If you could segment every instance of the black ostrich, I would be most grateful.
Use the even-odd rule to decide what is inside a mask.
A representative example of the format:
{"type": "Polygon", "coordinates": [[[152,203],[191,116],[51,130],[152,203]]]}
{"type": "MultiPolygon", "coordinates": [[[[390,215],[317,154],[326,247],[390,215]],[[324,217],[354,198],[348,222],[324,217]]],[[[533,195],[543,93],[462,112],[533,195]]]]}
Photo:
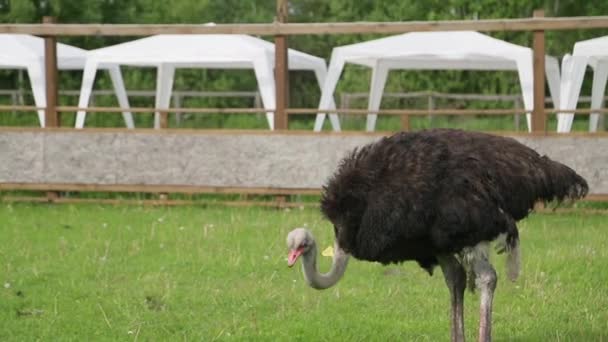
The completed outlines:
{"type": "Polygon", "coordinates": [[[436,264],[441,267],[451,296],[451,341],[464,341],[463,300],[465,287],[480,289],[480,314],[479,341],[490,341],[492,301],[497,279],[495,270],[489,261],[489,243],[496,240],[499,252],[507,252],[507,276],[514,281],[519,273],[519,240],[516,222],[529,214],[536,202],[580,198],[585,196],[588,190],[587,182],[570,168],[543,156],[513,139],[478,133],[444,129],[438,129],[414,133],[399,133],[355,150],[343,160],[324,188],[321,204],[322,213],[334,224],[335,240],[333,262],[329,272],[321,275],[316,268],[316,243],[310,232],[299,227],[288,234],[287,243],[290,250],[288,262],[290,267],[303,255],[303,272],[309,285],[317,290],[333,286],[343,276],[350,254],[359,259],[386,264],[414,260],[431,275],[436,264]]]}

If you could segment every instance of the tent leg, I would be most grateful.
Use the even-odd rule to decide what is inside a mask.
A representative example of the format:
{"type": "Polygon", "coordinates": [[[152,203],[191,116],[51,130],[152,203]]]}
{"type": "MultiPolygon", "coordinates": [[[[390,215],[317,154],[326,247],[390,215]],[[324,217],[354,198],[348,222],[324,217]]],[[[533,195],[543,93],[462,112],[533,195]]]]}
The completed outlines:
{"type": "MultiPolygon", "coordinates": [[[[593,83],[592,88],[592,98],[591,109],[600,109],[603,104],[603,98],[606,87],[606,83],[608,79],[608,62],[599,61],[594,71],[593,83]]],[[[596,132],[600,123],[600,113],[593,113],[590,115],[589,126],[589,132],[596,132]]]]}
{"type": "MultiPolygon", "coordinates": [[[[371,86],[368,102],[368,110],[371,112],[377,112],[380,107],[381,100],[387,78],[388,72],[388,68],[380,63],[377,63],[373,69],[372,73],[372,77],[371,86]]],[[[366,130],[370,132],[375,130],[377,115],[379,114],[376,113],[367,115],[366,130]]]]}
{"type": "MultiPolygon", "coordinates": [[[[117,99],[121,108],[129,108],[130,106],[120,67],[121,66],[115,65],[111,67],[110,66],[109,71],[117,99]]],[[[135,127],[133,117],[131,111],[124,111],[122,114],[125,124],[127,128],[132,129],[135,127]]]]}
{"type": "MultiPolygon", "coordinates": [[[[156,99],[155,104],[156,108],[167,109],[170,103],[175,67],[171,65],[161,64],[157,70],[157,82],[156,99]]],[[[154,128],[156,129],[168,127],[168,112],[164,110],[163,111],[155,113],[154,128]]]]}

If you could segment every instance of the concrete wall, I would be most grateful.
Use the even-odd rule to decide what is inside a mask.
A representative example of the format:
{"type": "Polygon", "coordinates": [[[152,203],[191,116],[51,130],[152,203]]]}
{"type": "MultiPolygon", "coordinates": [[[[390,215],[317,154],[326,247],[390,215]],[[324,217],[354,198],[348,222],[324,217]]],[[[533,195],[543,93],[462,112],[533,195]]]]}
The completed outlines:
{"type": "MultiPolygon", "coordinates": [[[[226,133],[197,131],[177,134],[171,132],[98,130],[87,131],[65,130],[50,131],[38,130],[2,130],[0,134],[0,183],[49,183],[123,185],[185,185],[231,187],[319,188],[333,171],[341,158],[355,147],[378,139],[380,135],[354,134],[266,134],[259,132],[226,133]]],[[[521,142],[554,159],[569,165],[587,179],[594,194],[608,194],[608,135],[593,136],[515,137],[521,142]]]]}

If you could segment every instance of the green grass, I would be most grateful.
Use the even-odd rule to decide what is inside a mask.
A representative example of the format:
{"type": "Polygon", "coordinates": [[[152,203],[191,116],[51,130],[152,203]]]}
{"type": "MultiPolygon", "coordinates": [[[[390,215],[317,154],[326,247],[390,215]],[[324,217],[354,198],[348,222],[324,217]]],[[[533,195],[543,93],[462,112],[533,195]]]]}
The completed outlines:
{"type": "MultiPolygon", "coordinates": [[[[172,340],[351,341],[446,341],[449,333],[449,304],[447,291],[439,269],[432,278],[412,263],[385,267],[378,264],[352,261],[342,282],[327,291],[316,291],[305,286],[299,267],[292,269],[286,267],[285,235],[291,227],[307,225],[313,230],[322,249],[331,244],[332,230],[315,209],[296,210],[244,209],[192,206],[176,208],[127,206],[2,204],[0,208],[0,341],[68,340],[147,340],[151,341],[172,340]]],[[[598,341],[608,340],[608,290],[606,279],[608,264],[608,216],[580,214],[537,214],[520,223],[524,275],[514,284],[504,280],[502,255],[495,258],[500,278],[495,303],[494,338],[498,341],[598,341]]],[[[476,333],[478,294],[466,294],[466,336],[473,341],[476,333]]],[[[329,266],[329,258],[322,257],[321,270],[329,266]]]]}

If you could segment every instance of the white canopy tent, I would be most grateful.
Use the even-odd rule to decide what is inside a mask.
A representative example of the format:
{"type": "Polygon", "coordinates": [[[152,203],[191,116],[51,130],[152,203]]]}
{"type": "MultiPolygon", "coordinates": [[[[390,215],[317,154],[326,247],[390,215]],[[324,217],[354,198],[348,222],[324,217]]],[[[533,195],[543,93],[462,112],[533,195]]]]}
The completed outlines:
{"type": "MultiPolygon", "coordinates": [[[[24,34],[0,34],[0,68],[7,69],[26,69],[29,77],[36,107],[46,107],[46,82],[44,52],[44,40],[38,37],[24,34]]],[[[84,69],[86,58],[86,50],[60,43],[57,43],[57,57],[58,69],[63,70],[80,70],[84,69]]],[[[38,116],[41,127],[45,127],[45,118],[43,110],[38,110],[38,116]]],[[[113,80],[120,75],[115,72],[119,69],[110,69],[113,80]]],[[[127,125],[132,125],[132,121],[127,121],[127,125]]]]}
{"type": "MultiPolygon", "coordinates": [[[[20,34],[0,34],[0,68],[7,69],[23,69],[27,70],[36,107],[46,107],[46,82],[44,52],[44,41],[42,38],[30,35],[20,34]]],[[[83,69],[85,61],[85,50],[60,43],[57,46],[57,54],[58,68],[62,70],[74,70],[83,69]]],[[[44,110],[37,110],[39,121],[41,127],[45,127],[45,121],[44,110]]]]}
{"type": "MultiPolygon", "coordinates": [[[[559,108],[570,110],[576,109],[585,73],[588,65],[593,69],[593,78],[591,100],[591,109],[600,109],[602,105],[608,77],[608,36],[582,41],[575,43],[572,55],[566,55],[562,60],[561,99],[559,108]]],[[[574,114],[559,113],[558,116],[558,132],[569,132],[572,126],[574,114]]],[[[598,130],[599,117],[599,113],[591,113],[589,123],[589,131],[594,132],[598,130]]]]}
{"type": "MultiPolygon", "coordinates": [[[[510,43],[473,31],[454,31],[450,32],[414,32],[333,48],[326,81],[323,86],[319,109],[332,109],[333,94],[345,63],[352,63],[372,68],[372,73],[368,106],[368,110],[375,111],[379,109],[382,95],[389,71],[393,69],[424,70],[513,70],[518,71],[529,130],[531,126],[531,118],[529,113],[533,108],[533,56],[532,49],[510,43]]],[[[559,65],[555,58],[547,56],[545,60],[547,80],[554,103],[559,103],[559,65]]],[[[367,131],[374,131],[377,114],[367,114],[367,131]]],[[[325,113],[318,113],[314,131],[320,131],[325,117],[325,113]]],[[[339,130],[339,126],[333,124],[338,121],[335,114],[331,114],[333,130],[339,130]]]]}
{"type": "MultiPolygon", "coordinates": [[[[157,76],[155,108],[169,108],[175,68],[244,69],[254,69],[263,104],[266,109],[275,109],[274,48],[274,44],[248,35],[210,34],[208,35],[157,35],[91,51],[88,56],[83,78],[79,103],[80,108],[88,106],[96,71],[100,67],[127,65],[157,68],[157,76]]],[[[319,86],[323,84],[327,70],[325,61],[321,58],[290,49],[288,53],[289,70],[314,70],[319,86]]],[[[124,84],[121,80],[114,83],[115,90],[123,100],[122,107],[127,109],[128,103],[124,84]]],[[[86,111],[77,112],[76,128],[83,128],[85,120],[86,111]]],[[[270,129],[274,126],[273,113],[269,111],[266,116],[270,129]]],[[[160,115],[156,112],[154,127],[159,129],[160,115]]]]}

